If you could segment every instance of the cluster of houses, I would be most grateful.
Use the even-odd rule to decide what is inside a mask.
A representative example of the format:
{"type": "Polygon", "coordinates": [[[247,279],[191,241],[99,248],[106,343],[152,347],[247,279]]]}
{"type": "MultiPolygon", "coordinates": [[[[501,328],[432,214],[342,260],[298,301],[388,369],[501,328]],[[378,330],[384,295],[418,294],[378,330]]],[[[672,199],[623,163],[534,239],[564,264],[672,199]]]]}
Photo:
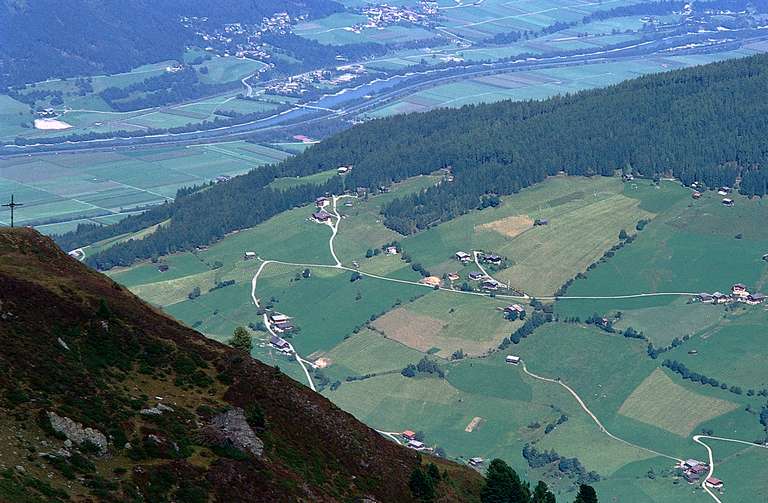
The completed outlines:
{"type": "Polygon", "coordinates": [[[268,317],[268,321],[272,330],[277,333],[286,333],[295,330],[295,326],[291,323],[291,318],[281,313],[273,312],[268,317]]]}
{"type": "MultiPolygon", "coordinates": [[[[705,476],[709,473],[709,465],[703,462],[693,459],[687,459],[680,464],[679,467],[683,472],[683,477],[688,483],[693,484],[700,482],[701,478],[705,476]]],[[[714,477],[709,477],[705,479],[706,485],[711,488],[718,489],[722,489],[724,485],[723,481],[714,477]]]]}
{"type": "Polygon", "coordinates": [[[766,299],[766,295],[759,293],[750,293],[745,284],[737,283],[732,286],[730,295],[721,292],[707,293],[701,293],[696,296],[696,299],[703,303],[716,304],[723,304],[735,302],[740,302],[752,305],[762,304],[766,299]]]}
{"type": "MultiPolygon", "coordinates": [[[[703,195],[702,189],[703,190],[707,189],[704,185],[698,182],[694,182],[690,187],[694,190],[690,196],[694,199],[700,199],[703,195]]],[[[733,190],[732,188],[727,186],[723,186],[718,189],[718,195],[723,196],[728,196],[733,190]]],[[[725,197],[722,199],[722,203],[724,206],[731,207],[735,205],[735,203],[733,199],[729,197],[725,197]]]]}
{"type": "Polygon", "coordinates": [[[433,449],[427,446],[422,442],[416,439],[416,433],[410,430],[406,430],[401,433],[401,435],[406,441],[406,447],[419,451],[427,452],[431,452],[433,449]]]}

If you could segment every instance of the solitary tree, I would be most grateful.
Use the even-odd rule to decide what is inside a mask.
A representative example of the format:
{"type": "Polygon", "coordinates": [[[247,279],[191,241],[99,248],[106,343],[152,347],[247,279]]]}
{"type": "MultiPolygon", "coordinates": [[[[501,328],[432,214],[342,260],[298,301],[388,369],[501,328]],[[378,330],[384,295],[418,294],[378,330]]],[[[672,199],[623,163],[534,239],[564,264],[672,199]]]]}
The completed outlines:
{"type": "Polygon", "coordinates": [[[534,490],[531,499],[531,503],[556,503],[555,495],[549,491],[548,487],[545,482],[539,481],[534,490]]]}
{"type": "Polygon", "coordinates": [[[486,482],[481,491],[481,499],[482,503],[527,503],[531,500],[527,484],[523,484],[516,472],[501,459],[493,459],[489,465],[486,475],[486,482]]]}
{"type": "Polygon", "coordinates": [[[574,503],[598,503],[598,499],[594,488],[588,485],[580,485],[578,493],[574,503]]]}
{"type": "Polygon", "coordinates": [[[250,354],[253,345],[251,336],[245,328],[241,326],[239,326],[234,330],[232,338],[229,340],[229,344],[234,348],[243,352],[250,354]]]}

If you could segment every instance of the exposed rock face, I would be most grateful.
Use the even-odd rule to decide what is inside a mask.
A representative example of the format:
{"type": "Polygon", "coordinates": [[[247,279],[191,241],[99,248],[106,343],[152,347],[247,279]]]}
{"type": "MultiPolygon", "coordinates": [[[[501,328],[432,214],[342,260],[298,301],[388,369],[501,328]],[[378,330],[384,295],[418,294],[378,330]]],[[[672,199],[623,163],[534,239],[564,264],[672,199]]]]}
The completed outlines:
{"type": "Polygon", "coordinates": [[[47,412],[53,430],[64,435],[75,444],[80,445],[88,442],[94,445],[99,449],[99,453],[103,455],[107,452],[107,448],[108,442],[106,436],[98,430],[88,427],[84,428],[82,424],[76,422],[69,418],[60,416],[51,410],[47,412]]]}
{"type": "Polygon", "coordinates": [[[239,449],[252,454],[257,457],[261,457],[263,452],[263,442],[257,436],[246,420],[245,414],[242,408],[236,407],[217,415],[212,418],[211,422],[206,431],[210,440],[219,444],[229,444],[239,449]]]}
{"type": "Polygon", "coordinates": [[[139,414],[150,416],[158,416],[163,414],[163,412],[173,412],[173,408],[164,404],[159,404],[155,407],[142,409],[139,414]]]}

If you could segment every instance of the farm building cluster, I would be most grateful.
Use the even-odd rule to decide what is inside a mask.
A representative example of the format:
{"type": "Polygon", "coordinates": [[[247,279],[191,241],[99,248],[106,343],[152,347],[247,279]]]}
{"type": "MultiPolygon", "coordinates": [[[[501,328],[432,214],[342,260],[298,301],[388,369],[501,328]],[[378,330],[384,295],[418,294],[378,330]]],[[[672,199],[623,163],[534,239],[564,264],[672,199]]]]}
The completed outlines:
{"type": "Polygon", "coordinates": [[[678,467],[682,470],[684,479],[691,484],[696,484],[700,482],[703,477],[707,477],[704,482],[709,487],[715,489],[722,489],[725,483],[721,480],[712,476],[707,476],[710,468],[708,464],[694,459],[687,459],[679,464],[678,467]]]}
{"type": "Polygon", "coordinates": [[[750,293],[746,285],[739,283],[732,285],[729,295],[721,292],[707,293],[701,293],[696,296],[696,300],[703,303],[714,304],[727,304],[735,302],[745,303],[751,305],[755,305],[762,304],[766,299],[766,295],[759,293],[750,293]]]}
{"type": "Polygon", "coordinates": [[[291,344],[286,341],[286,340],[282,338],[277,335],[272,335],[270,338],[270,344],[276,349],[281,352],[286,354],[290,354],[293,352],[291,344]]]}
{"type": "Polygon", "coordinates": [[[273,312],[268,317],[269,324],[272,331],[278,333],[288,333],[294,331],[295,327],[291,321],[291,318],[281,313],[273,312]]]}
{"type": "Polygon", "coordinates": [[[417,435],[414,431],[410,430],[406,430],[401,433],[402,438],[406,441],[406,447],[422,452],[431,452],[434,450],[427,446],[424,442],[417,439],[417,435]]]}

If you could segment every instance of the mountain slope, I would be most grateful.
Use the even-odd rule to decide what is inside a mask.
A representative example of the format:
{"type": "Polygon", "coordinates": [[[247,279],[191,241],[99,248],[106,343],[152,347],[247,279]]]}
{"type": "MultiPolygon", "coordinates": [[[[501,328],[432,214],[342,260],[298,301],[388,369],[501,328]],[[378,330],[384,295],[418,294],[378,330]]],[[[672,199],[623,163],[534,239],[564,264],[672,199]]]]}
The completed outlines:
{"type": "Polygon", "coordinates": [[[332,0],[230,0],[211,2],[200,0],[70,0],[63,2],[56,0],[0,0],[0,87],[38,81],[50,78],[126,71],[144,64],[180,58],[186,45],[193,40],[194,32],[184,29],[179,20],[181,16],[207,17],[212,24],[219,24],[229,22],[260,23],[262,19],[278,12],[287,12],[294,15],[324,16],[344,8],[332,0]]]}
{"type": "MultiPolygon", "coordinates": [[[[409,476],[422,461],[417,454],[388,441],[327,401],[274,369],[204,337],[149,307],[117,284],[63,254],[52,241],[29,229],[3,229],[0,233],[0,460],[0,502],[62,501],[235,501],[415,501],[408,486],[409,476]]],[[[438,501],[475,501],[483,479],[475,472],[446,461],[427,459],[447,474],[438,485],[438,501]]]]}

